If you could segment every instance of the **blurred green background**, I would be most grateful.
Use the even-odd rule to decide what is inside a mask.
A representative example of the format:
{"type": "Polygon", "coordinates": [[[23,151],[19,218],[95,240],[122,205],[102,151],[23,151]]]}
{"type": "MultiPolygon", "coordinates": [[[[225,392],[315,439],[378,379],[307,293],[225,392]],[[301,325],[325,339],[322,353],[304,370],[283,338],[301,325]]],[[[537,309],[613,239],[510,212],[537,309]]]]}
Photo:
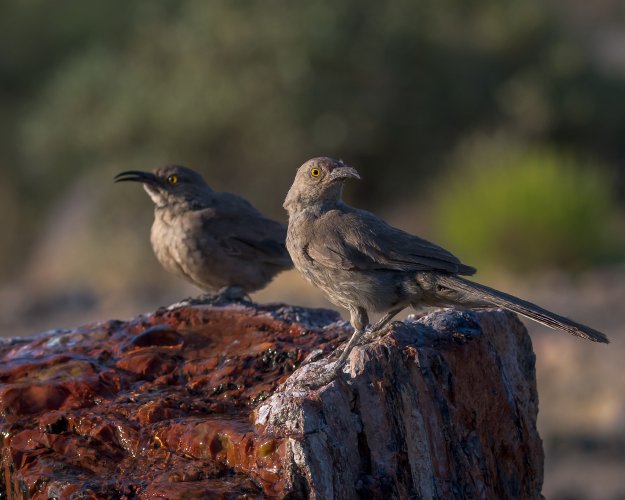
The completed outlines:
{"type": "MultiPolygon", "coordinates": [[[[468,263],[480,267],[479,279],[521,294],[606,331],[615,341],[605,349],[532,328],[538,360],[542,431],[548,453],[545,492],[549,498],[623,498],[625,494],[625,384],[619,372],[624,346],[625,248],[625,5],[621,0],[503,0],[433,0],[381,2],[175,1],[98,2],[26,0],[0,3],[0,169],[0,211],[4,225],[0,242],[0,327],[7,336],[102,319],[130,316],[198,292],[160,269],[148,244],[152,204],[137,186],[113,185],[112,176],[123,169],[150,169],[166,163],[182,163],[202,171],[213,188],[241,193],[269,215],[287,222],[281,203],[298,166],[312,156],[340,157],[360,170],[364,180],[346,188],[348,201],[383,215],[389,222],[442,243],[468,263]],[[599,485],[592,463],[607,476],[599,485]]],[[[256,298],[327,306],[323,298],[294,273],[286,273],[256,298]]]]}

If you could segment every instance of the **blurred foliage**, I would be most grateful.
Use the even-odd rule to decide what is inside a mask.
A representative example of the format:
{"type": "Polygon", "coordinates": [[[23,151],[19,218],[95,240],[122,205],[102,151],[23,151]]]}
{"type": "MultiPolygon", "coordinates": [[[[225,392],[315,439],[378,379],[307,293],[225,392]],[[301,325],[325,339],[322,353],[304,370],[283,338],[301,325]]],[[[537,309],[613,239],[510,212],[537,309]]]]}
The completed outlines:
{"type": "Polygon", "coordinates": [[[78,178],[96,171],[102,184],[120,169],[150,168],[171,161],[202,169],[216,188],[241,192],[270,214],[285,218],[280,205],[297,166],[311,156],[330,155],[343,158],[362,170],[365,179],[349,193],[372,210],[419,197],[422,182],[446,175],[444,159],[466,136],[480,130],[504,127],[522,140],[568,148],[571,153],[595,157],[610,167],[619,183],[625,155],[625,81],[615,73],[602,72],[594,62],[590,42],[565,23],[553,1],[439,0],[380,2],[304,2],[166,0],[97,2],[29,0],[0,4],[0,40],[5,48],[0,55],[0,144],[7,197],[0,204],[14,206],[12,219],[0,245],[0,277],[17,271],[34,248],[52,207],[75,187],[78,178]]]}
{"type": "Polygon", "coordinates": [[[603,166],[579,161],[570,155],[558,152],[552,149],[520,147],[504,139],[473,140],[459,152],[447,181],[441,183],[441,192],[433,197],[439,201],[435,209],[436,227],[441,240],[447,242],[465,261],[485,269],[497,268],[525,272],[535,268],[540,269],[562,268],[572,270],[580,270],[605,263],[621,255],[625,239],[615,220],[616,208],[613,185],[603,166]]]}

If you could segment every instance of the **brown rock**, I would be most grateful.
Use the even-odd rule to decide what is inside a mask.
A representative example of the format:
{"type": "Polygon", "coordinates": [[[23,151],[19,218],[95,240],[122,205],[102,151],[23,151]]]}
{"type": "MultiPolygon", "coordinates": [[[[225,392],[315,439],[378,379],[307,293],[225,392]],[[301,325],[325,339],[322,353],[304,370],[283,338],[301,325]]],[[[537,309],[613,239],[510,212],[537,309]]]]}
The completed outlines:
{"type": "Polygon", "coordinates": [[[324,498],[538,498],[542,482],[542,446],[535,427],[537,408],[533,355],[526,331],[514,316],[500,311],[476,313],[442,312],[398,326],[379,342],[353,350],[349,376],[315,392],[298,389],[294,382],[312,374],[305,366],[289,377],[311,352],[329,353],[350,332],[334,312],[280,306],[234,305],[166,308],[128,322],[115,321],[0,343],[0,429],[2,436],[0,487],[8,498],[222,498],[299,497],[324,498]]]}
{"type": "Polygon", "coordinates": [[[349,383],[334,383],[313,395],[296,391],[295,380],[308,377],[305,366],[257,409],[257,424],[264,433],[282,437],[287,443],[282,475],[288,489],[302,495],[312,490],[314,498],[356,498],[360,495],[377,498],[540,498],[543,475],[542,443],[536,429],[537,403],[533,354],[526,330],[514,315],[502,311],[466,313],[448,311],[431,315],[415,323],[396,324],[394,330],[381,341],[356,350],[351,354],[349,383]]]}

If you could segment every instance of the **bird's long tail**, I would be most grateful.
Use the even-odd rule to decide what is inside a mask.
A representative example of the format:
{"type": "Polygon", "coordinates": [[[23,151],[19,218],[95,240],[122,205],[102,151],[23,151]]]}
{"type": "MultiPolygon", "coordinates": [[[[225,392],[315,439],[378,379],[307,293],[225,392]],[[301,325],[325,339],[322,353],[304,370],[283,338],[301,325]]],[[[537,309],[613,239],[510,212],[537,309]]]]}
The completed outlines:
{"type": "Polygon", "coordinates": [[[607,336],[598,331],[562,316],[558,315],[530,302],[521,299],[481,284],[470,281],[454,275],[440,275],[437,280],[437,284],[460,293],[467,299],[487,303],[510,310],[551,328],[565,331],[573,335],[596,342],[609,343],[607,336]]]}

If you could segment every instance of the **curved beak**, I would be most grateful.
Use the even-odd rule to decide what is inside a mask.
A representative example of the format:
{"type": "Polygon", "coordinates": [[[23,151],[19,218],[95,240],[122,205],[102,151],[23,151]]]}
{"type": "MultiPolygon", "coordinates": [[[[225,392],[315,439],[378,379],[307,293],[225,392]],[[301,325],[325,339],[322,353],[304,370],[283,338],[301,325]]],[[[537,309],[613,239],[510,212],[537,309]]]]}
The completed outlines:
{"type": "Polygon", "coordinates": [[[338,167],[332,170],[329,176],[330,180],[344,180],[350,178],[354,178],[360,180],[361,178],[357,170],[352,167],[346,166],[341,166],[343,167],[338,167]]]}
{"type": "Polygon", "coordinates": [[[114,182],[132,181],[136,182],[140,182],[144,184],[155,185],[160,184],[160,180],[153,174],[149,172],[137,171],[125,171],[118,174],[114,177],[114,182]]]}

